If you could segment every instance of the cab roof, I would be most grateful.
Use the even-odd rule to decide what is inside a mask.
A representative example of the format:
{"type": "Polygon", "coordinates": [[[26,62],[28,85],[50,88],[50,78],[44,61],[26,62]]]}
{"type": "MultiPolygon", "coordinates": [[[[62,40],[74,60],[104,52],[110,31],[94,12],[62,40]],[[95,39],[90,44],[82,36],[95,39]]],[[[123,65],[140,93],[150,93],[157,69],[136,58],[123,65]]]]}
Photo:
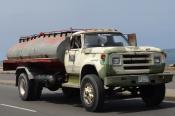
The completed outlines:
{"type": "Polygon", "coordinates": [[[121,33],[115,29],[84,29],[86,30],[81,30],[74,33],[75,34],[79,34],[92,33],[121,33]]]}

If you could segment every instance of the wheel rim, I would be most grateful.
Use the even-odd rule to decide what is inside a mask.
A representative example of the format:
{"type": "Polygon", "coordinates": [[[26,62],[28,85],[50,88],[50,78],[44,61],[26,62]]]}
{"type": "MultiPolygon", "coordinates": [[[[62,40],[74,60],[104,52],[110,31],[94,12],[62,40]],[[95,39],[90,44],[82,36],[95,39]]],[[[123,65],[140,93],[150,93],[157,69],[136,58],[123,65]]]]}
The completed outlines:
{"type": "Polygon", "coordinates": [[[86,83],[84,88],[83,97],[85,103],[89,105],[93,103],[94,101],[94,90],[91,84],[90,83],[86,83]]]}
{"type": "Polygon", "coordinates": [[[26,91],[26,83],[24,79],[23,78],[20,80],[19,91],[20,89],[20,93],[23,97],[25,95],[26,91]]]}

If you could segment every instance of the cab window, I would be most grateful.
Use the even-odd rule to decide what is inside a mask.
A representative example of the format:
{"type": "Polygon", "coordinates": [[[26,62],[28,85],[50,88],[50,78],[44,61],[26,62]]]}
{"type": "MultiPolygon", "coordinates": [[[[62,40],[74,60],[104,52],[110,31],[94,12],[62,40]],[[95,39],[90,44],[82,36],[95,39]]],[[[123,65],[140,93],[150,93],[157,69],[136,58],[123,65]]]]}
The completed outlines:
{"type": "Polygon", "coordinates": [[[81,48],[81,36],[73,36],[71,40],[71,44],[70,48],[73,49],[77,49],[81,48]]]}

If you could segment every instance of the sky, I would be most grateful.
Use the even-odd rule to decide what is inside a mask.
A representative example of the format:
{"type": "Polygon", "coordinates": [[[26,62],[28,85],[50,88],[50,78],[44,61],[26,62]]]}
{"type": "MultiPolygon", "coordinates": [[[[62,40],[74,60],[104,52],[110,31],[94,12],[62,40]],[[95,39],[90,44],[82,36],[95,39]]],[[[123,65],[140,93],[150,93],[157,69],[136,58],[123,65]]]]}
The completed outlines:
{"type": "Polygon", "coordinates": [[[54,31],[65,29],[74,28],[109,28],[116,29],[124,33],[137,33],[138,45],[146,45],[158,47],[163,49],[168,48],[175,48],[175,10],[175,0],[0,0],[0,60],[5,59],[7,51],[13,44],[17,43],[20,36],[36,34],[41,32],[54,31]]]}

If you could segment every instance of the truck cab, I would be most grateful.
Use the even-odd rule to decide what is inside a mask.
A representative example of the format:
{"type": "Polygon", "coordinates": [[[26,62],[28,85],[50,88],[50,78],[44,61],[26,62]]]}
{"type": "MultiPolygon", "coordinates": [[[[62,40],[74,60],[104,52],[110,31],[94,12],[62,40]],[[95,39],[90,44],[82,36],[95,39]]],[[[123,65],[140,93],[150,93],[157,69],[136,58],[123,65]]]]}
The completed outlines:
{"type": "MultiPolygon", "coordinates": [[[[131,81],[130,85],[140,84],[135,80],[131,80],[128,75],[137,75],[152,74],[163,73],[165,66],[165,53],[161,49],[153,47],[146,46],[140,47],[137,46],[136,35],[134,34],[129,34],[128,37],[120,32],[112,30],[88,30],[90,31],[85,31],[74,33],[70,38],[70,45],[65,53],[65,60],[64,60],[67,73],[69,74],[70,84],[71,82],[76,85],[80,84],[80,82],[85,72],[83,72],[88,66],[92,72],[92,68],[104,82],[108,86],[116,86],[121,84],[113,82],[119,79],[123,80],[129,80],[131,81]],[[118,76],[117,79],[112,80],[108,80],[116,77],[113,76],[118,76]],[[120,79],[122,78],[128,78],[130,79],[120,79]]],[[[145,75],[143,81],[149,81],[144,83],[152,83],[145,75]]],[[[158,80],[153,79],[152,84],[156,83],[158,80]]],[[[127,86],[125,82],[122,85],[127,86]]]]}
{"type": "MultiPolygon", "coordinates": [[[[92,84],[95,79],[97,86],[101,86],[99,84],[101,81],[103,90],[108,91],[113,90],[117,88],[118,91],[129,91],[133,94],[138,94],[139,92],[144,101],[148,105],[156,105],[160,103],[163,99],[165,94],[165,86],[164,84],[172,81],[172,74],[164,73],[165,63],[165,53],[161,49],[153,47],[148,46],[144,46],[138,47],[137,45],[136,34],[131,34],[125,35],[120,32],[113,30],[105,30],[88,30],[75,33],[70,37],[70,47],[66,50],[65,55],[65,64],[66,70],[69,76],[69,82],[62,85],[67,86],[78,88],[80,88],[81,98],[85,107],[89,110],[93,110],[93,108],[88,105],[94,103],[92,96],[94,96],[92,91],[95,91],[93,86],[88,82],[89,80],[92,84]],[[157,97],[153,100],[149,99],[152,97],[157,95],[154,94],[158,94],[159,97],[157,97]],[[155,91],[161,91],[159,94],[155,91]],[[150,92],[150,95],[146,95],[150,92]]],[[[97,94],[102,94],[105,92],[98,93],[101,90],[97,90],[97,94]]],[[[99,106],[94,109],[98,109],[99,106]]]]}

